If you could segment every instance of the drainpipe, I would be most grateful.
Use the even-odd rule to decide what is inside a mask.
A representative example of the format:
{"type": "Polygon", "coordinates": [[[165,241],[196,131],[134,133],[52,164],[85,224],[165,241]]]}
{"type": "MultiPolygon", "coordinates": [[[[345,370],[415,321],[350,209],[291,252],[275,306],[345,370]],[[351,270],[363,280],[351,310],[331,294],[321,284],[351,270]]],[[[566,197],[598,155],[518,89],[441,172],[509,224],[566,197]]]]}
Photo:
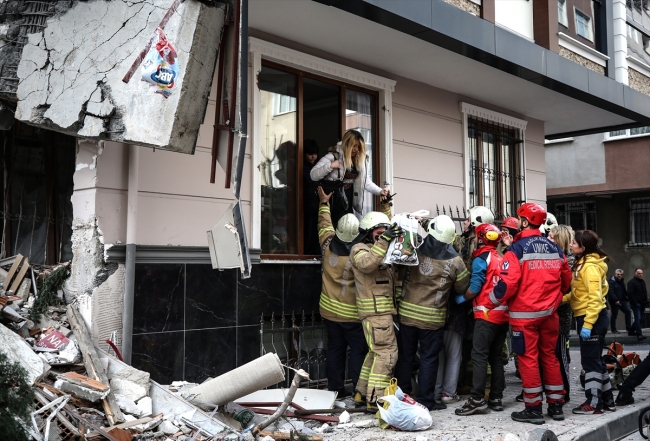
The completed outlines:
{"type": "Polygon", "coordinates": [[[131,365],[132,347],[133,317],[135,272],[136,254],[136,241],[138,194],[139,182],[138,184],[139,147],[134,145],[129,145],[128,178],[128,205],[126,233],[125,287],[124,292],[123,314],[122,325],[123,323],[122,342],[122,355],[125,363],[131,365]]]}

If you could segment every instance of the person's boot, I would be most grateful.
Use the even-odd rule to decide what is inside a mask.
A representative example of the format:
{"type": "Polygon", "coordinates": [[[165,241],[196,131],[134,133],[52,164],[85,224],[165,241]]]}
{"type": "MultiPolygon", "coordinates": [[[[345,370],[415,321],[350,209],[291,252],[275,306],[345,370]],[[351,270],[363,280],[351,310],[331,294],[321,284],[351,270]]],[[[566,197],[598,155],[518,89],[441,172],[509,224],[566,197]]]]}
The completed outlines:
{"type": "Polygon", "coordinates": [[[539,425],[544,424],[545,420],[541,410],[534,409],[527,406],[523,411],[517,412],[512,412],[511,417],[514,421],[521,422],[525,422],[534,424],[539,425]]]}
{"type": "Polygon", "coordinates": [[[360,391],[355,391],[353,398],[354,402],[357,407],[365,407],[367,402],[366,397],[359,392],[360,391]]]}
{"type": "Polygon", "coordinates": [[[444,404],[446,403],[436,401],[432,406],[427,409],[431,411],[443,410],[447,408],[447,404],[444,404]]]}
{"type": "Polygon", "coordinates": [[[620,389],[615,401],[615,404],[619,406],[624,406],[629,405],[634,403],[634,398],[631,392],[629,392],[623,389],[620,389]]]}
{"type": "Polygon", "coordinates": [[[547,410],[547,414],[552,417],[552,419],[557,421],[561,421],[565,419],[563,411],[563,405],[560,403],[550,403],[547,410]]]}
{"type": "Polygon", "coordinates": [[[491,410],[498,411],[502,411],[504,410],[502,402],[502,400],[498,398],[494,399],[488,399],[488,406],[491,410]]]}

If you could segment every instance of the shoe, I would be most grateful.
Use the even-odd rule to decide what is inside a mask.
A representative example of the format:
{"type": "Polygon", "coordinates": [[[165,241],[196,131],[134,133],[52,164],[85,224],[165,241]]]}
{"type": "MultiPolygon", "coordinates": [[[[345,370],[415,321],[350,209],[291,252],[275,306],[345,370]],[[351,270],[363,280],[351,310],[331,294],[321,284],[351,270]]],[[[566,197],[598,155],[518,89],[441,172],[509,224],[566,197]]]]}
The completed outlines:
{"type": "Polygon", "coordinates": [[[449,395],[443,392],[440,400],[441,402],[446,404],[459,401],[461,399],[457,396],[459,395],[449,395]]]}
{"type": "Polygon", "coordinates": [[[539,425],[544,424],[545,421],[542,412],[526,408],[522,411],[518,412],[512,412],[511,417],[514,421],[521,422],[525,422],[534,424],[539,425]]]}
{"type": "Polygon", "coordinates": [[[609,403],[605,403],[604,406],[603,410],[606,411],[613,412],[617,411],[615,402],[611,402],[609,403]]]}
{"type": "Polygon", "coordinates": [[[434,402],[434,403],[430,408],[429,406],[428,410],[433,411],[442,410],[447,409],[447,405],[445,403],[439,402],[434,402]]]}
{"type": "Polygon", "coordinates": [[[611,333],[614,334],[619,334],[619,331],[617,330],[612,330],[611,333]]]}
{"type": "Polygon", "coordinates": [[[488,399],[488,403],[487,401],[488,406],[491,410],[498,411],[502,411],[504,410],[503,406],[502,401],[501,399],[488,399]]]}
{"type": "Polygon", "coordinates": [[[524,401],[523,392],[521,393],[517,396],[516,396],[515,400],[518,402],[522,402],[524,401]]]}
{"type": "Polygon", "coordinates": [[[377,402],[367,402],[365,406],[366,409],[366,413],[373,414],[374,414],[378,411],[378,407],[377,402]]]}
{"type": "Polygon", "coordinates": [[[640,336],[638,336],[638,341],[642,341],[646,339],[647,337],[642,335],[640,336]]]}
{"type": "Polygon", "coordinates": [[[633,404],[635,401],[633,396],[631,395],[625,394],[621,391],[619,391],[619,393],[615,401],[615,404],[619,406],[624,406],[633,404]]]}
{"type": "Polygon", "coordinates": [[[603,414],[603,411],[595,408],[585,403],[584,403],[577,407],[572,409],[572,413],[575,414],[583,414],[587,415],[596,414],[603,414]]]}
{"type": "Polygon", "coordinates": [[[460,408],[455,409],[455,414],[464,416],[471,415],[475,413],[480,412],[486,409],[488,405],[485,400],[481,399],[482,400],[477,401],[470,397],[464,405],[460,408]]]}
{"type": "Polygon", "coordinates": [[[565,419],[563,411],[563,407],[562,404],[554,403],[548,404],[547,415],[553,418],[552,419],[557,421],[561,421],[565,419]]]}
{"type": "Polygon", "coordinates": [[[355,403],[358,407],[365,407],[366,405],[366,397],[359,392],[360,391],[355,391],[353,398],[353,399],[355,403]]]}

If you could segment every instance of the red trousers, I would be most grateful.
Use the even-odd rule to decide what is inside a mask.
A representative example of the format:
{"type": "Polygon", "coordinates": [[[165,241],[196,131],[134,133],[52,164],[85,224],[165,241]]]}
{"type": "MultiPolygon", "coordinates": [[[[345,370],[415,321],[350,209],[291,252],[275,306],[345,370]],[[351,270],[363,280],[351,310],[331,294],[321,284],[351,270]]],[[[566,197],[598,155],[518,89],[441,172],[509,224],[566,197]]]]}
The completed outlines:
{"type": "Polygon", "coordinates": [[[559,333],[559,318],[556,312],[547,317],[531,319],[519,319],[512,323],[512,341],[513,351],[518,355],[519,369],[523,385],[523,394],[525,406],[541,410],[542,398],[542,392],[546,393],[547,403],[563,403],[565,393],[560,365],[555,353],[556,346],[559,333]],[[544,384],[541,383],[543,375],[544,384]],[[540,377],[540,368],[542,373],[540,377]]]}

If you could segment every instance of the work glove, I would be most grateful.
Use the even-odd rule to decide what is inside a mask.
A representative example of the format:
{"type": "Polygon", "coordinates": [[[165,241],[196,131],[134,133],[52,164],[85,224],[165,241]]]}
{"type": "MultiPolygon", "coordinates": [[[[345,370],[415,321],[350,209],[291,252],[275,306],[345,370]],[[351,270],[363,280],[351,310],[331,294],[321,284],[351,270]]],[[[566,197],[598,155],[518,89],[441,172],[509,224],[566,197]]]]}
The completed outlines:
{"type": "Polygon", "coordinates": [[[464,296],[465,295],[456,295],[454,298],[455,303],[460,305],[461,304],[465,302],[466,300],[464,296]]]}
{"type": "Polygon", "coordinates": [[[403,235],[404,231],[397,223],[393,223],[382,235],[382,239],[383,237],[387,242],[391,242],[394,239],[403,235]]]}
{"type": "Polygon", "coordinates": [[[580,337],[584,340],[589,339],[591,336],[591,331],[593,330],[583,327],[582,328],[580,332],[580,337]]]}

